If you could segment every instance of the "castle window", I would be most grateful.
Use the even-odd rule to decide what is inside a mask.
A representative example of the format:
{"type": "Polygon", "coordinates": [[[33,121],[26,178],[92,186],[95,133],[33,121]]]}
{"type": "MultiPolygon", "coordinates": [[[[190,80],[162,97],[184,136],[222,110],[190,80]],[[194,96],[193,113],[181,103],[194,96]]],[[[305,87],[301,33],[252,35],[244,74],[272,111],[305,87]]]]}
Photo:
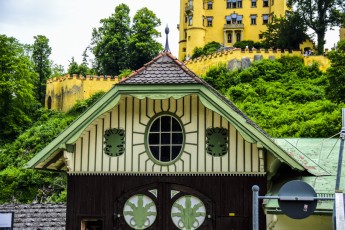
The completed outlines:
{"type": "Polygon", "coordinates": [[[227,35],[227,39],[228,43],[232,43],[232,33],[228,33],[227,35]]]}
{"type": "Polygon", "coordinates": [[[242,0],[238,0],[237,3],[237,8],[242,8],[242,0]]]}
{"type": "Polygon", "coordinates": [[[188,16],[188,24],[190,27],[193,23],[193,16],[188,16]]]}
{"type": "Polygon", "coordinates": [[[263,7],[268,7],[269,5],[269,1],[267,0],[263,0],[263,7]]]}
{"type": "Polygon", "coordinates": [[[257,5],[256,2],[257,4],[256,0],[251,0],[251,7],[257,7],[257,5]]]}
{"type": "Polygon", "coordinates": [[[241,33],[239,32],[237,33],[236,34],[236,40],[237,42],[241,41],[241,33]]]}
{"type": "Polygon", "coordinates": [[[231,24],[236,24],[237,20],[237,14],[233,13],[232,15],[231,13],[231,24]]]}
{"type": "Polygon", "coordinates": [[[226,8],[236,8],[237,4],[237,0],[227,0],[226,4],[226,8]]]}
{"type": "Polygon", "coordinates": [[[208,1],[207,6],[208,11],[209,10],[213,9],[213,2],[212,1],[208,1]]]}
{"type": "Polygon", "coordinates": [[[263,15],[263,24],[268,24],[268,15],[263,15]]]}
{"type": "Polygon", "coordinates": [[[227,25],[231,24],[231,16],[226,16],[226,24],[229,24],[227,25]]]}
{"type": "Polygon", "coordinates": [[[213,19],[212,17],[207,17],[207,25],[208,27],[212,27],[213,19]]]}
{"type": "Polygon", "coordinates": [[[256,25],[256,17],[258,16],[254,15],[251,15],[251,25],[256,25]]]}
{"type": "Polygon", "coordinates": [[[168,114],[164,114],[156,117],[151,120],[146,132],[147,134],[147,149],[154,161],[156,161],[159,163],[171,163],[176,160],[182,151],[184,143],[184,135],[183,128],[179,120],[175,116],[168,114]]]}
{"type": "Polygon", "coordinates": [[[240,15],[237,15],[236,22],[238,24],[242,24],[242,17],[244,16],[240,15]]]}

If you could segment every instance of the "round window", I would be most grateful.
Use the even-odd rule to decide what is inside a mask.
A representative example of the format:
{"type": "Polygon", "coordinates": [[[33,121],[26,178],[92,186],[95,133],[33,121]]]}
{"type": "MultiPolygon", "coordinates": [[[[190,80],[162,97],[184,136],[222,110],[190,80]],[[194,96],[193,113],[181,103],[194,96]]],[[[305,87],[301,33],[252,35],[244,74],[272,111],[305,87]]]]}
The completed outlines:
{"type": "Polygon", "coordinates": [[[147,145],[148,149],[154,159],[160,162],[167,163],[175,160],[179,155],[183,147],[184,138],[183,131],[182,127],[180,123],[175,117],[168,115],[163,115],[157,117],[152,120],[149,126],[147,136],[148,134],[147,145]]]}
{"type": "Polygon", "coordinates": [[[202,225],[205,220],[206,214],[206,209],[202,201],[198,198],[194,196],[190,195],[186,195],[181,197],[175,201],[172,207],[171,212],[171,217],[173,222],[177,228],[182,229],[188,229],[192,230],[197,229],[202,225]]]}
{"type": "Polygon", "coordinates": [[[133,196],[128,199],[124,206],[123,212],[124,218],[126,222],[131,228],[136,229],[145,229],[149,227],[153,224],[155,220],[157,215],[157,211],[156,206],[153,200],[149,197],[145,195],[141,194],[138,194],[133,196]]]}

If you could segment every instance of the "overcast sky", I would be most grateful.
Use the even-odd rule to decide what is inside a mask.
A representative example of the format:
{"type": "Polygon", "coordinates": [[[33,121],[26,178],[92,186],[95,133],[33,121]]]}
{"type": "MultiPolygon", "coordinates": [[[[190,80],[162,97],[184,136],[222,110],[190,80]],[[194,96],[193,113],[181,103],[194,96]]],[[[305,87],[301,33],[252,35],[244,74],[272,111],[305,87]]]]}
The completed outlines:
{"type": "Polygon", "coordinates": [[[50,59],[55,63],[65,66],[65,71],[72,57],[80,64],[82,59],[82,54],[85,49],[91,42],[92,29],[101,26],[100,20],[111,16],[114,12],[117,5],[124,3],[130,7],[130,17],[133,18],[134,14],[141,8],[146,7],[155,13],[160,20],[162,24],[158,29],[162,36],[158,40],[164,47],[165,43],[165,28],[168,23],[170,31],[169,36],[169,46],[171,51],[174,56],[178,57],[178,34],[177,25],[179,22],[179,0],[77,0],[0,0],[0,34],[5,34],[16,38],[22,43],[33,44],[35,35],[45,35],[49,40],[49,44],[52,49],[52,53],[50,59]]]}
{"type": "MultiPolygon", "coordinates": [[[[100,26],[100,20],[109,17],[113,13],[116,6],[122,3],[126,4],[130,7],[131,13],[131,18],[141,7],[146,7],[154,12],[163,24],[158,29],[163,36],[158,40],[164,47],[165,43],[165,36],[164,29],[167,23],[170,29],[169,38],[169,46],[171,51],[174,56],[178,57],[178,34],[177,25],[179,22],[179,6],[180,0],[0,0],[0,34],[5,34],[16,38],[22,43],[33,44],[35,35],[45,35],[49,40],[49,44],[52,49],[52,53],[50,57],[53,62],[64,66],[66,70],[72,57],[80,64],[82,59],[81,55],[85,49],[91,42],[92,29],[100,26]]],[[[339,39],[339,29],[328,33],[326,39],[327,41],[326,48],[331,48],[339,39]]]]}

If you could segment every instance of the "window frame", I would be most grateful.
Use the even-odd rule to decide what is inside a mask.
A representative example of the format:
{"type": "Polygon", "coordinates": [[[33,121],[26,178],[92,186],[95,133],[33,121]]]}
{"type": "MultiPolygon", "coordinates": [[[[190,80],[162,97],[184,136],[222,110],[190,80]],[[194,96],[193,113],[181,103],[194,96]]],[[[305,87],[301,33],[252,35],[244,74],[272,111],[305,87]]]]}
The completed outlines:
{"type": "Polygon", "coordinates": [[[251,20],[251,25],[257,25],[257,15],[252,15],[250,16],[251,20]]]}
{"type": "Polygon", "coordinates": [[[148,155],[151,160],[157,164],[162,165],[169,165],[174,163],[178,160],[179,160],[184,150],[186,137],[185,136],[185,131],[183,123],[175,114],[167,112],[157,113],[154,117],[151,118],[146,127],[145,132],[145,148],[148,155]],[[179,125],[180,131],[174,131],[170,129],[170,131],[161,131],[161,126],[159,126],[160,131],[151,131],[152,125],[159,119],[161,120],[162,117],[170,117],[170,118],[175,120],[179,125]],[[160,139],[162,136],[161,133],[166,134],[170,134],[170,141],[172,141],[168,144],[163,144],[161,142],[161,138],[158,144],[150,144],[150,134],[155,134],[159,135],[160,139]],[[161,152],[162,145],[164,146],[162,147],[170,147],[170,153],[169,160],[167,161],[162,160],[162,156],[160,150],[161,152]],[[182,139],[180,143],[172,143],[173,139],[173,135],[171,135],[175,133],[176,134],[180,134],[182,139]],[[156,154],[151,152],[151,147],[156,147],[160,148],[158,158],[156,158],[156,154]],[[176,146],[174,147],[180,147],[179,152],[174,154],[172,148],[172,147],[176,146]],[[173,155],[177,155],[174,158],[173,155]]]}

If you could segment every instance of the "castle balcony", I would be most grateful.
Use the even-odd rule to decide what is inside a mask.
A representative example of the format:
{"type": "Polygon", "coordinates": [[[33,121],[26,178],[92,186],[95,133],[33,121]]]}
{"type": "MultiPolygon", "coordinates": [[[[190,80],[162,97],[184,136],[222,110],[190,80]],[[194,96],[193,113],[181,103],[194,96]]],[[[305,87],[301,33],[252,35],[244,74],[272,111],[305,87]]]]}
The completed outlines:
{"type": "Polygon", "coordinates": [[[224,29],[244,29],[244,24],[224,24],[224,29]]]}
{"type": "Polygon", "coordinates": [[[193,14],[193,5],[189,5],[185,7],[185,13],[188,15],[193,14]]]}

